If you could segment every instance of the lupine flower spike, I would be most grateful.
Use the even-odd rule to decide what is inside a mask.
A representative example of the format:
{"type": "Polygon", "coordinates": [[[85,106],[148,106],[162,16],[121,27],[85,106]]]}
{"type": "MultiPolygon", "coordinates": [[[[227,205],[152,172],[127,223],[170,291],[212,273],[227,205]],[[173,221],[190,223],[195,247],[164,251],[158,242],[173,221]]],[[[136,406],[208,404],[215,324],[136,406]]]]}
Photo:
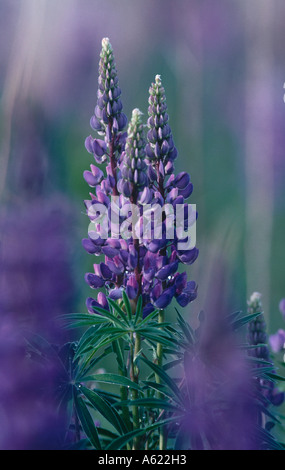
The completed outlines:
{"type": "MultiPolygon", "coordinates": [[[[256,318],[249,323],[248,330],[248,341],[251,346],[258,346],[250,350],[250,355],[251,355],[262,361],[273,364],[273,363],[270,357],[270,352],[268,346],[268,337],[266,329],[266,323],[264,318],[261,298],[261,294],[255,291],[251,296],[248,302],[248,313],[251,314],[262,312],[256,318]]],[[[284,399],[284,393],[279,391],[274,385],[274,381],[265,380],[261,378],[259,381],[259,385],[262,392],[266,399],[274,405],[279,405],[283,403],[284,399]]],[[[264,363],[261,362],[257,367],[264,367],[264,363]]]]}

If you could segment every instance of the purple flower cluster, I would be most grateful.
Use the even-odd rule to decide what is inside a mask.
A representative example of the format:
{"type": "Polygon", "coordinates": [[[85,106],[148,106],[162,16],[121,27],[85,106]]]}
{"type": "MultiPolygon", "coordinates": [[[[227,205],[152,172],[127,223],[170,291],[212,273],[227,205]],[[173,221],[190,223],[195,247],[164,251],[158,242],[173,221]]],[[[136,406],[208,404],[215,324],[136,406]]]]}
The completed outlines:
{"type": "MultiPolygon", "coordinates": [[[[269,336],[269,343],[273,352],[276,353],[281,352],[279,351],[285,350],[285,332],[283,329],[279,329],[276,333],[269,336]]],[[[281,313],[284,320],[285,320],[285,299],[282,299],[279,304],[279,308],[280,312],[281,313]]]]}
{"type": "MultiPolygon", "coordinates": [[[[250,355],[262,360],[272,363],[268,346],[268,336],[266,330],[266,323],[263,314],[261,314],[248,324],[248,341],[250,345],[256,346],[261,345],[258,347],[250,350],[250,355]]],[[[284,393],[279,391],[277,387],[274,386],[274,381],[259,379],[259,385],[263,394],[273,405],[278,406],[282,404],[284,400],[284,393]]],[[[250,314],[262,312],[261,294],[254,292],[251,296],[248,305],[248,313],[250,314]]],[[[262,363],[256,367],[261,367],[265,365],[262,363]]]]}
{"type": "Polygon", "coordinates": [[[149,112],[147,140],[145,139],[141,112],[137,109],[133,111],[127,134],[123,132],[127,119],[123,113],[113,52],[110,42],[106,37],[102,42],[102,48],[99,71],[97,103],[91,125],[104,139],[97,139],[90,136],[86,139],[85,146],[93,156],[97,164],[107,161],[106,177],[101,169],[92,164],[91,171],[84,171],[84,177],[89,186],[96,188],[96,194],[91,194],[91,200],[85,201],[89,217],[94,225],[94,236],[89,230],[89,237],[83,240],[83,246],[91,254],[105,256],[105,261],[94,265],[94,273],[87,273],[85,277],[87,283],[94,289],[106,288],[106,295],[101,291],[96,299],[90,297],[86,300],[89,313],[96,311],[96,307],[108,308],[107,296],[113,299],[120,299],[124,288],[130,300],[136,301],[140,293],[143,299],[144,315],[148,314],[155,308],[164,309],[170,304],[173,298],[183,307],[196,298],[197,288],[195,281],[187,282],[187,274],[178,272],[180,263],[190,265],[196,260],[199,251],[195,248],[184,250],[179,249],[179,228],[184,233],[190,218],[193,224],[196,220],[196,212],[189,210],[185,200],[192,194],[193,187],[189,176],[185,171],[174,176],[174,161],[177,156],[168,119],[165,93],[158,75],[149,90],[149,112]],[[98,236],[101,214],[98,210],[98,204],[105,206],[108,217],[105,236],[98,236]],[[159,234],[155,226],[155,213],[154,206],[160,210],[162,223],[159,234]],[[175,209],[178,204],[184,211],[183,227],[178,224],[175,209]],[[166,226],[169,220],[173,223],[174,235],[171,239],[166,226]],[[112,216],[116,216],[120,227],[119,231],[114,225],[112,216]],[[148,228],[147,237],[143,229],[146,215],[148,228]],[[173,207],[173,212],[167,213],[166,205],[173,207]],[[133,211],[134,204],[138,211],[135,219],[133,211]],[[122,236],[122,227],[125,227],[127,235],[122,236]]]}
{"type": "Polygon", "coordinates": [[[246,360],[240,348],[227,317],[218,310],[213,309],[210,315],[199,314],[199,325],[195,332],[196,342],[194,346],[190,348],[185,355],[184,363],[185,373],[185,390],[184,401],[186,405],[185,415],[180,421],[180,435],[185,446],[180,448],[189,449],[189,445],[185,445],[189,442],[191,450],[251,450],[260,448],[255,430],[257,409],[252,379],[249,373],[246,360]]]}

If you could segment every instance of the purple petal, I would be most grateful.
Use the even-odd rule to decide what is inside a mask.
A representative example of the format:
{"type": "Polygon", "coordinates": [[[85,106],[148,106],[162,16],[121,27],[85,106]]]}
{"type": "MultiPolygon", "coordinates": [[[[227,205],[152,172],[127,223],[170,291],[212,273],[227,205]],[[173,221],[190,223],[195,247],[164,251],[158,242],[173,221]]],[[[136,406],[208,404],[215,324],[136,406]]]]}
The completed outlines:
{"type": "Polygon", "coordinates": [[[171,275],[175,273],[178,268],[178,261],[176,261],[173,263],[163,267],[157,272],[156,277],[157,278],[163,281],[164,281],[171,275]]]}
{"type": "Polygon", "coordinates": [[[173,287],[166,289],[162,294],[154,303],[154,304],[157,308],[162,309],[166,308],[171,302],[173,298],[175,291],[174,287],[173,287]]]}
{"type": "Polygon", "coordinates": [[[92,173],[92,172],[85,170],[83,174],[83,176],[85,180],[89,186],[94,187],[98,184],[99,184],[98,180],[92,173]]]}
{"type": "Polygon", "coordinates": [[[191,250],[185,251],[183,252],[179,251],[177,256],[183,264],[191,265],[197,258],[199,253],[199,251],[196,247],[191,250]]]}
{"type": "Polygon", "coordinates": [[[106,295],[102,292],[99,292],[97,296],[98,303],[104,308],[104,309],[109,310],[109,306],[106,295]]]}
{"type": "Polygon", "coordinates": [[[96,156],[101,157],[107,152],[107,148],[106,144],[103,140],[99,139],[94,139],[93,144],[93,151],[96,156]]]}
{"type": "Polygon", "coordinates": [[[86,299],[86,303],[87,309],[90,314],[92,314],[96,313],[96,307],[101,307],[101,305],[94,299],[90,297],[86,299]]]}
{"type": "Polygon", "coordinates": [[[88,152],[92,154],[93,154],[93,143],[94,139],[90,136],[88,136],[85,140],[85,147],[88,152]]]}
{"type": "Polygon", "coordinates": [[[150,303],[149,303],[143,308],[142,317],[143,315],[143,319],[147,317],[148,315],[154,311],[154,306],[150,303]]]}
{"type": "Polygon", "coordinates": [[[105,281],[103,279],[96,275],[91,273],[87,273],[85,276],[85,280],[89,285],[92,288],[99,288],[104,286],[105,285],[105,281]]]}
{"type": "Polygon", "coordinates": [[[98,119],[97,119],[95,115],[93,115],[90,120],[90,124],[93,129],[97,131],[100,131],[102,128],[101,124],[98,119]]]}
{"type": "Polygon", "coordinates": [[[82,244],[84,248],[88,253],[93,254],[99,254],[101,253],[101,249],[100,247],[95,245],[92,240],[86,238],[82,240],[82,244]]]}
{"type": "Polygon", "coordinates": [[[102,276],[105,280],[110,280],[112,277],[112,273],[108,266],[104,263],[102,261],[100,264],[100,268],[102,276]]]}
{"type": "Polygon", "coordinates": [[[175,186],[179,189],[184,189],[188,185],[190,181],[190,177],[188,173],[184,172],[180,172],[176,177],[174,181],[175,186]]]}
{"type": "Polygon", "coordinates": [[[111,247],[109,246],[103,246],[102,248],[102,252],[107,256],[110,258],[112,258],[119,254],[119,250],[111,247]]]}
{"type": "Polygon", "coordinates": [[[194,184],[190,183],[183,189],[179,189],[179,190],[178,194],[182,196],[186,199],[187,198],[192,194],[193,190],[193,185],[194,184]]]}
{"type": "Polygon", "coordinates": [[[148,176],[151,181],[156,181],[157,179],[157,174],[155,170],[152,166],[153,165],[149,165],[147,171],[148,176]]]}
{"type": "Polygon", "coordinates": [[[109,292],[109,297],[114,300],[117,300],[122,298],[122,289],[114,289],[109,292]]]}

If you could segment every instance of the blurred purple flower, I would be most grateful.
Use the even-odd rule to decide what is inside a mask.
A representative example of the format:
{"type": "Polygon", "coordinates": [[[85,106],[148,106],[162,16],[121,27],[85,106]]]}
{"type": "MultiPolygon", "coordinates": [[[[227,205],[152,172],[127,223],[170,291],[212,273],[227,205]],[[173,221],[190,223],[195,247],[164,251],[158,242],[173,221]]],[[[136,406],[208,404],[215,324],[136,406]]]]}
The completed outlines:
{"type": "MultiPolygon", "coordinates": [[[[256,347],[250,350],[249,351],[249,355],[253,356],[261,361],[260,364],[256,364],[256,367],[264,367],[268,363],[273,365],[270,355],[268,344],[268,336],[266,330],[266,325],[263,314],[261,313],[248,324],[248,340],[249,344],[256,347]]],[[[260,389],[265,398],[274,405],[278,406],[283,403],[285,396],[284,392],[280,392],[273,381],[260,378],[257,379],[260,389]]],[[[258,313],[263,311],[261,298],[261,294],[255,291],[251,296],[248,302],[248,313],[251,314],[258,313]]],[[[276,338],[273,338],[273,347],[276,347],[276,338]]],[[[272,340],[269,339],[271,345],[272,344],[272,340]]],[[[271,372],[275,372],[273,368],[271,372]]]]}
{"type": "Polygon", "coordinates": [[[65,334],[55,320],[58,315],[70,311],[73,299],[72,279],[71,275],[67,227],[69,223],[69,206],[58,199],[47,201],[40,199],[26,203],[11,204],[9,208],[3,208],[0,214],[0,228],[2,235],[0,249],[0,288],[1,292],[0,305],[0,311],[1,317],[7,316],[43,334],[50,339],[55,342],[65,334]]]}
{"type": "Polygon", "coordinates": [[[184,399],[186,408],[185,417],[181,420],[179,434],[181,440],[179,448],[197,450],[250,450],[257,449],[259,445],[255,430],[257,418],[257,411],[254,394],[254,384],[250,375],[246,359],[239,348],[227,319],[223,314],[212,312],[211,316],[201,316],[200,326],[196,332],[197,342],[187,353],[185,357],[185,378],[184,399]]]}
{"type": "Polygon", "coordinates": [[[30,450],[61,449],[63,445],[66,431],[65,422],[66,417],[62,413],[57,413],[55,403],[55,390],[66,377],[56,357],[56,351],[50,346],[51,357],[48,357],[47,350],[41,352],[38,356],[42,362],[32,360],[36,350],[34,346],[28,356],[26,340],[19,329],[17,324],[10,321],[1,321],[0,328],[0,378],[1,382],[0,397],[1,419],[0,442],[0,450],[30,450]]]}
{"type": "Polygon", "coordinates": [[[281,352],[279,351],[285,350],[285,331],[281,329],[279,329],[276,333],[269,336],[269,343],[273,352],[276,353],[281,352]]]}
{"type": "Polygon", "coordinates": [[[282,299],[279,304],[279,309],[285,321],[285,299],[282,299]]]}

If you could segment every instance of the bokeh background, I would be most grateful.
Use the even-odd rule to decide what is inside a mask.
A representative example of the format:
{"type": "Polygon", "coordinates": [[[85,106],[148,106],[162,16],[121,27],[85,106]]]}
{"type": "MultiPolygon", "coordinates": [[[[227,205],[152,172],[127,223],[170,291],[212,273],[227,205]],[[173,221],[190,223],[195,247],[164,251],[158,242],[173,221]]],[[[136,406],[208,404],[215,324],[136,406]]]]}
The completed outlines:
{"type": "Polygon", "coordinates": [[[93,260],[82,248],[80,239],[86,236],[88,224],[82,201],[88,197],[88,187],[81,176],[92,162],[84,147],[85,137],[91,133],[89,122],[96,100],[98,63],[102,37],[109,37],[114,49],[125,113],[130,117],[133,108],[139,107],[147,119],[148,88],[157,73],[161,75],[166,91],[170,123],[179,153],[175,170],[189,172],[194,186],[192,201],[198,208],[197,244],[200,250],[199,258],[189,270],[189,276],[199,284],[199,296],[185,314],[194,322],[201,308],[210,315],[212,309],[228,312],[247,309],[246,300],[253,291],[262,292],[264,309],[270,333],[285,326],[278,308],[279,300],[285,296],[285,104],[284,100],[285,66],[285,4],[283,0],[136,0],[0,0],[0,90],[1,94],[0,125],[0,311],[3,336],[14,325],[24,325],[45,335],[52,342],[65,341],[67,333],[58,328],[56,318],[60,313],[86,311],[85,298],[90,294],[83,278],[85,272],[91,270],[93,260]]]}

